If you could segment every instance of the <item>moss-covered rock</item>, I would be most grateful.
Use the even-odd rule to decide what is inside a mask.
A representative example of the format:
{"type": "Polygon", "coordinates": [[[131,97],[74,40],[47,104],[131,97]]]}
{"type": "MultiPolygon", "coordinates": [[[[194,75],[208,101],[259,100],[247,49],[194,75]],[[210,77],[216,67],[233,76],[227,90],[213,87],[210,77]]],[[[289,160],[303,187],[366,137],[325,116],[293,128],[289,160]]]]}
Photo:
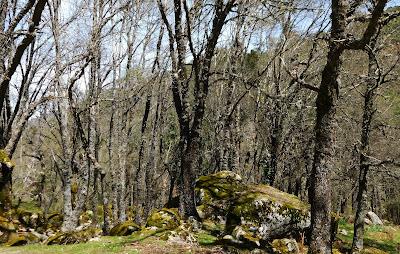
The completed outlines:
{"type": "Polygon", "coordinates": [[[15,231],[16,229],[16,227],[13,222],[4,217],[0,216],[0,231],[15,231]]]}
{"type": "Polygon", "coordinates": [[[207,231],[215,235],[219,235],[223,233],[225,230],[225,224],[217,223],[215,221],[208,219],[204,219],[202,222],[202,228],[207,231]]]}
{"type": "Polygon", "coordinates": [[[59,213],[52,213],[54,214],[50,214],[47,219],[47,229],[50,229],[54,231],[58,231],[61,227],[63,222],[63,215],[59,213]]]}
{"type": "Polygon", "coordinates": [[[38,235],[33,232],[17,232],[19,233],[14,232],[9,235],[8,240],[5,244],[5,246],[19,246],[29,244],[38,243],[42,240],[41,239],[38,235]]]}
{"type": "Polygon", "coordinates": [[[164,208],[160,210],[153,212],[148,218],[146,223],[146,227],[153,227],[165,229],[172,229],[178,227],[180,224],[180,218],[179,213],[177,209],[173,208],[167,209],[169,208],[164,208]]]}
{"type": "Polygon", "coordinates": [[[203,222],[203,228],[216,235],[226,234],[232,235],[237,241],[259,245],[276,238],[281,238],[296,233],[304,231],[310,224],[310,218],[309,205],[303,202],[295,196],[278,190],[268,185],[247,185],[243,183],[240,176],[230,171],[222,171],[215,174],[200,177],[196,183],[196,193],[199,201],[198,212],[203,222]]]}
{"type": "Polygon", "coordinates": [[[89,228],[84,230],[75,232],[60,232],[49,238],[45,243],[48,245],[52,245],[56,244],[60,245],[71,244],[86,242],[92,238],[96,237],[101,235],[102,231],[101,229],[93,228],[89,228]]]}
{"type": "Polygon", "coordinates": [[[5,246],[19,246],[24,245],[28,243],[28,240],[25,235],[17,234],[18,233],[13,233],[9,235],[9,239],[8,240],[5,244],[5,246]]]}
{"type": "Polygon", "coordinates": [[[127,222],[120,223],[113,227],[110,231],[110,235],[113,236],[124,236],[131,235],[132,233],[137,231],[140,230],[140,226],[139,226],[132,221],[125,221],[127,222]]]}
{"type": "Polygon", "coordinates": [[[36,229],[40,228],[42,230],[44,229],[45,223],[45,219],[42,211],[37,211],[27,210],[21,207],[19,207],[16,212],[18,219],[23,226],[29,228],[36,229]]]}
{"type": "Polygon", "coordinates": [[[293,239],[276,239],[272,241],[271,246],[274,253],[279,254],[297,254],[300,252],[296,241],[293,239]]]}
{"type": "Polygon", "coordinates": [[[226,227],[228,231],[239,224],[246,232],[255,234],[257,238],[264,240],[268,240],[289,235],[295,232],[304,231],[310,224],[310,219],[309,206],[295,196],[280,191],[270,186],[264,185],[248,186],[246,190],[240,192],[234,200],[228,215],[226,227]]]}
{"type": "Polygon", "coordinates": [[[244,185],[240,176],[230,171],[221,171],[214,174],[199,177],[196,182],[195,191],[198,202],[197,211],[201,219],[205,222],[204,226],[212,230],[216,234],[220,234],[225,231],[226,217],[229,211],[232,201],[236,197],[236,193],[240,192],[243,185],[244,185]]]}

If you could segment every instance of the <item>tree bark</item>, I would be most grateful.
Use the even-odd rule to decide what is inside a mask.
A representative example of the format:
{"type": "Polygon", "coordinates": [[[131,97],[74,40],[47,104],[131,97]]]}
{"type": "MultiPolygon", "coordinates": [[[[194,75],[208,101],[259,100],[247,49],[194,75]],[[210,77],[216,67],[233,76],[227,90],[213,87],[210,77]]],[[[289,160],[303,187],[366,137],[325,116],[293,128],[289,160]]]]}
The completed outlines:
{"type": "Polygon", "coordinates": [[[331,40],[329,44],[329,51],[327,57],[327,62],[322,73],[322,78],[316,102],[317,111],[315,127],[315,137],[314,160],[311,174],[309,195],[309,199],[311,204],[311,229],[309,253],[316,254],[329,254],[332,252],[331,233],[331,188],[330,175],[333,169],[333,164],[334,148],[333,140],[335,125],[335,119],[339,88],[339,83],[338,79],[342,62],[341,55],[344,49],[337,41],[345,37],[346,17],[346,1],[340,0],[333,0],[331,17],[332,21],[331,36],[331,40]]]}
{"type": "Polygon", "coordinates": [[[364,226],[364,221],[367,210],[367,190],[368,184],[367,179],[369,168],[367,156],[369,152],[371,125],[374,115],[376,111],[374,103],[376,96],[377,88],[379,87],[381,79],[376,75],[380,72],[375,54],[375,41],[372,41],[369,46],[372,49],[368,51],[369,66],[368,67],[368,80],[366,90],[364,94],[364,102],[362,126],[361,139],[361,143],[359,159],[359,170],[358,189],[356,201],[357,203],[357,208],[355,217],[352,250],[353,253],[359,253],[363,248],[364,226]]]}

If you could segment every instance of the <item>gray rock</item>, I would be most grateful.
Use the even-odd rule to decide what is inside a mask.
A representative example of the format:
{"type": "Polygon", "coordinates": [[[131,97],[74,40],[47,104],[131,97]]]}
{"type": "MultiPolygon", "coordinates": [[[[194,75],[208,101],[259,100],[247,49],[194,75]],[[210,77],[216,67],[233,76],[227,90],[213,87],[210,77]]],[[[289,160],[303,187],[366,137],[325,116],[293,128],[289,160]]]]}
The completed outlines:
{"type": "Polygon", "coordinates": [[[372,222],[372,225],[383,225],[383,223],[381,219],[379,218],[377,214],[371,211],[370,210],[367,214],[367,218],[372,222]]]}
{"type": "Polygon", "coordinates": [[[222,171],[215,174],[200,177],[196,183],[196,193],[198,194],[199,204],[197,208],[203,221],[212,221],[217,225],[223,224],[223,227],[219,227],[222,234],[230,234],[237,240],[253,244],[258,247],[263,242],[301,232],[310,226],[310,218],[309,205],[303,202],[295,196],[278,190],[268,185],[247,185],[242,182],[241,177],[234,173],[229,171],[222,171]]]}
{"type": "Polygon", "coordinates": [[[371,220],[367,218],[364,218],[364,224],[368,225],[372,225],[373,224],[371,220]]]}

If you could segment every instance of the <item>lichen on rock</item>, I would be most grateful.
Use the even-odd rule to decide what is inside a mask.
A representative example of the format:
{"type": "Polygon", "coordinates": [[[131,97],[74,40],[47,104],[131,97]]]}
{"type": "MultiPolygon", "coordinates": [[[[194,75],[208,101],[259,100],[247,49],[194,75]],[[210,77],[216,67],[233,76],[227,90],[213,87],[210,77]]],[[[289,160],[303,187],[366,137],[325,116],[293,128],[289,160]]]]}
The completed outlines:
{"type": "Polygon", "coordinates": [[[196,190],[197,198],[199,202],[197,208],[199,214],[203,222],[203,228],[217,236],[229,235],[234,238],[234,242],[243,242],[255,246],[259,246],[273,239],[284,237],[304,231],[310,224],[310,218],[309,205],[303,202],[295,196],[278,190],[268,185],[248,185],[244,184],[239,175],[229,171],[222,171],[211,175],[200,177],[196,182],[196,190]]]}
{"type": "Polygon", "coordinates": [[[255,234],[258,239],[267,240],[274,238],[288,235],[296,231],[302,231],[310,225],[310,219],[309,206],[294,196],[280,191],[270,186],[264,185],[252,185],[242,192],[234,199],[233,204],[227,219],[227,228],[233,228],[238,222],[250,234],[255,234]],[[229,224],[234,223],[234,225],[229,224]]]}

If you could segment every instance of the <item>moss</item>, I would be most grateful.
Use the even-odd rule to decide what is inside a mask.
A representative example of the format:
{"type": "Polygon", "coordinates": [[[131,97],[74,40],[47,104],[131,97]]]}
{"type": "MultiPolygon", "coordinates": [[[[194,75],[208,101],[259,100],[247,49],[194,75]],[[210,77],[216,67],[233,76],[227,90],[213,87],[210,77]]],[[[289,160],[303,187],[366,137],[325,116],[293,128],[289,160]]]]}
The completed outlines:
{"type": "Polygon", "coordinates": [[[159,228],[172,229],[178,227],[180,224],[180,218],[179,214],[178,209],[174,208],[164,208],[160,210],[152,213],[148,218],[146,224],[147,227],[155,227],[159,228]]]}
{"type": "Polygon", "coordinates": [[[212,234],[219,234],[225,231],[225,224],[217,223],[214,222],[214,221],[207,219],[206,219],[202,221],[202,228],[207,231],[211,233],[212,234]]]}
{"type": "Polygon", "coordinates": [[[215,244],[218,240],[218,238],[212,235],[205,233],[199,233],[195,235],[195,237],[198,243],[202,245],[211,245],[215,244]]]}
{"type": "Polygon", "coordinates": [[[271,213],[284,214],[290,217],[296,223],[300,222],[309,215],[309,206],[294,196],[278,190],[272,187],[266,185],[252,186],[235,201],[235,206],[232,213],[239,217],[243,217],[247,220],[252,221],[259,221],[260,210],[263,210],[263,213],[271,213]]]}
{"type": "Polygon", "coordinates": [[[20,210],[32,213],[38,213],[43,214],[43,209],[39,206],[38,206],[36,202],[22,202],[18,204],[17,213],[19,209],[20,210]]]}
{"type": "Polygon", "coordinates": [[[294,222],[299,222],[309,215],[309,205],[303,202],[295,196],[278,190],[270,186],[264,185],[254,185],[249,187],[246,191],[241,193],[240,197],[235,202],[235,206],[232,213],[239,217],[243,217],[248,220],[251,221],[259,220],[259,214],[261,208],[263,213],[272,212],[279,214],[287,214],[294,222]]]}
{"type": "Polygon", "coordinates": [[[126,236],[131,234],[134,232],[139,230],[140,228],[139,226],[132,221],[125,221],[127,222],[120,223],[113,227],[110,231],[110,235],[113,236],[126,236]]]}
{"type": "Polygon", "coordinates": [[[71,193],[75,194],[79,191],[78,190],[79,187],[77,182],[73,182],[71,185],[71,193]]]}
{"type": "Polygon", "coordinates": [[[205,190],[203,194],[205,201],[206,201],[212,197],[220,199],[228,198],[232,197],[235,192],[242,191],[243,187],[242,180],[240,176],[230,171],[221,171],[214,174],[199,177],[196,183],[196,188],[198,192],[201,189],[205,190]]]}
{"type": "Polygon", "coordinates": [[[132,236],[134,242],[141,241],[147,238],[163,232],[166,230],[164,229],[153,229],[145,228],[139,231],[134,232],[131,236],[132,236]]]}
{"type": "Polygon", "coordinates": [[[28,232],[25,237],[26,237],[26,240],[27,238],[29,244],[34,243],[39,243],[41,240],[38,236],[30,232],[28,232]]]}
{"type": "Polygon", "coordinates": [[[15,167],[15,163],[11,160],[6,152],[2,149],[0,149],[0,163],[6,164],[5,165],[9,168],[13,168],[15,167]]]}

